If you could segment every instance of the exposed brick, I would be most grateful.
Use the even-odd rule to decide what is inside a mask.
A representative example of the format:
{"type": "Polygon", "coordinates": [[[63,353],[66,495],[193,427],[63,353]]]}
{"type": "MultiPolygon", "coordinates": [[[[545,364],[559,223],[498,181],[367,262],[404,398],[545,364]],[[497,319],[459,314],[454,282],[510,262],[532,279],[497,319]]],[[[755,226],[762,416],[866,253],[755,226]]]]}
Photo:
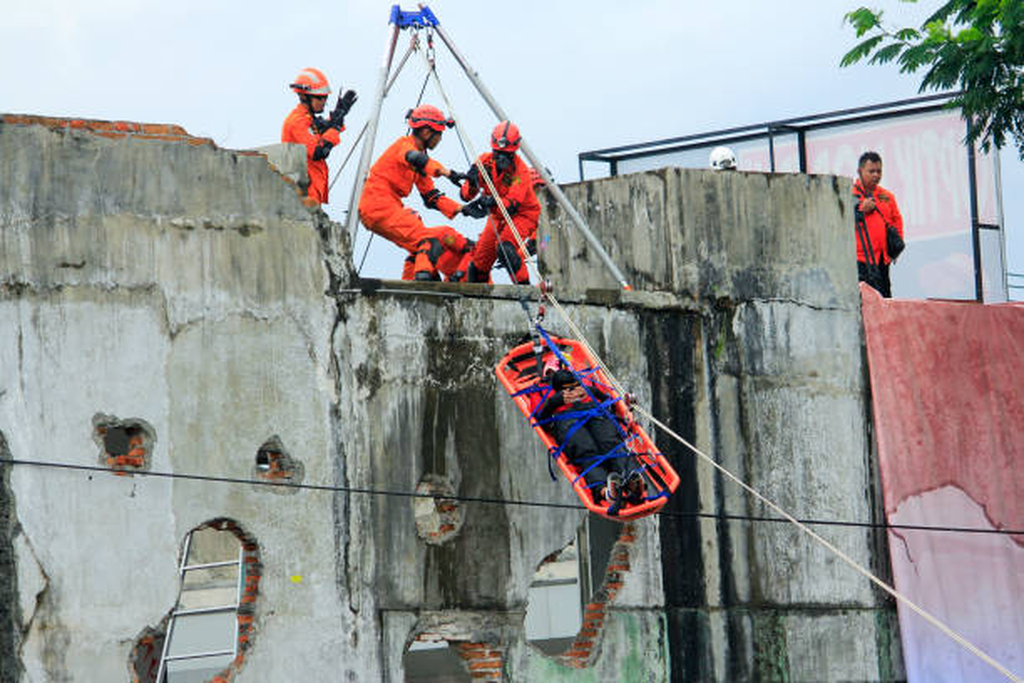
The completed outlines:
{"type": "Polygon", "coordinates": [[[471,671],[476,670],[493,669],[500,670],[502,666],[502,659],[488,659],[486,660],[477,661],[469,663],[468,667],[471,671]]]}
{"type": "Polygon", "coordinates": [[[137,139],[164,140],[176,142],[184,142],[191,145],[214,145],[211,139],[192,136],[181,126],[170,124],[143,124],[126,121],[108,121],[88,119],[70,119],[55,117],[34,116],[5,114],[2,118],[3,123],[15,125],[40,125],[54,130],[65,129],[72,129],[90,132],[99,136],[116,139],[130,136],[137,139]]]}

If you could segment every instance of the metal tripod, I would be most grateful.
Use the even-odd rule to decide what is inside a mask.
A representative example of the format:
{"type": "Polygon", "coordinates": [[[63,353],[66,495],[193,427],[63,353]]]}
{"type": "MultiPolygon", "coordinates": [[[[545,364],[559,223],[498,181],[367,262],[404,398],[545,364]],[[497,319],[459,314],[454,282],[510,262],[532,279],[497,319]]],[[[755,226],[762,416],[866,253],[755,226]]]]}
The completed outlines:
{"type": "MultiPolygon", "coordinates": [[[[392,7],[389,22],[390,27],[373,102],[350,200],[346,224],[346,230],[351,244],[355,244],[355,238],[359,223],[358,204],[371,164],[375,139],[383,102],[388,90],[389,78],[399,33],[404,29],[417,29],[430,28],[438,34],[471,82],[498,120],[509,120],[508,116],[484,85],[476,71],[472,69],[441,26],[439,21],[426,4],[419,3],[419,12],[403,12],[397,4],[392,7]]],[[[631,289],[622,273],[590,230],[583,218],[554,181],[543,164],[524,139],[519,146],[523,154],[545,181],[548,189],[579,231],[599,256],[606,267],[623,289],[631,289]]]]}

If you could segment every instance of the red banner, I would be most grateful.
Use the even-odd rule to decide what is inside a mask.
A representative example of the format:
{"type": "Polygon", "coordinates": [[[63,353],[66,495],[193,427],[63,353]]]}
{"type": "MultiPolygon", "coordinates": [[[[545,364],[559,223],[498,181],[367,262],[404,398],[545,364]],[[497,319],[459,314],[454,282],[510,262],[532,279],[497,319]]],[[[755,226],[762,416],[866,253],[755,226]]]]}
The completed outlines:
{"type": "MultiPolygon", "coordinates": [[[[984,304],[883,299],[862,284],[862,303],[881,478],[887,518],[891,524],[970,528],[991,531],[1024,529],[1024,394],[1020,383],[1024,373],[1024,304],[984,304]]],[[[897,589],[1019,676],[1024,676],[1024,535],[900,529],[889,532],[890,554],[897,589]]],[[[900,603],[900,624],[908,681],[1006,681],[1003,675],[900,603]]]]}

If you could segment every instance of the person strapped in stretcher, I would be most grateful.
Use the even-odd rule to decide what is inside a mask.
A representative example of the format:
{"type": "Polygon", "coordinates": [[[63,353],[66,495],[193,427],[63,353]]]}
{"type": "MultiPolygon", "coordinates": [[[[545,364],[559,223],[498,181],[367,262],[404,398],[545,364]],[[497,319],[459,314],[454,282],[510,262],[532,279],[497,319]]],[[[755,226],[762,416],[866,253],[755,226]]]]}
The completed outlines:
{"type": "Polygon", "coordinates": [[[557,364],[549,363],[545,371],[552,389],[535,414],[536,423],[546,429],[559,445],[560,449],[581,472],[597,503],[606,500],[611,504],[607,513],[614,516],[623,505],[640,503],[644,497],[644,484],[640,469],[633,469],[630,454],[624,442],[626,432],[608,408],[618,399],[612,399],[592,380],[566,369],[557,369],[557,364]]]}
{"type": "Polygon", "coordinates": [[[537,323],[535,336],[511,348],[495,366],[495,375],[547,449],[549,470],[554,481],[556,468],[568,480],[579,499],[590,512],[615,521],[629,521],[656,513],[664,507],[681,479],[643,428],[633,418],[629,405],[631,397],[615,388],[586,345],[576,340],[551,336],[537,323]]]}

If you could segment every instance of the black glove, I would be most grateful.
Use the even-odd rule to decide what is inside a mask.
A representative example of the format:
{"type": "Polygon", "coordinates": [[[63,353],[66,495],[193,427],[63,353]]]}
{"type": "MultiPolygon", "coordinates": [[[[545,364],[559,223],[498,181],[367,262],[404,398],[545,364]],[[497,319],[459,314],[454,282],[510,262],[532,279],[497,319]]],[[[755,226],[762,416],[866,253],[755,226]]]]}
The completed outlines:
{"type": "Polygon", "coordinates": [[[525,242],[528,254],[532,256],[537,254],[537,243],[534,238],[530,238],[525,242]]]}
{"type": "Polygon", "coordinates": [[[330,114],[329,122],[332,127],[341,128],[344,124],[344,118],[358,98],[354,90],[349,90],[339,95],[338,100],[335,107],[330,114]]]}
{"type": "Polygon", "coordinates": [[[496,200],[490,195],[483,195],[476,200],[489,213],[497,204],[496,200]]]}
{"type": "Polygon", "coordinates": [[[449,171],[447,176],[451,182],[457,186],[460,186],[463,181],[466,180],[467,176],[453,169],[449,171]]]}
{"type": "Polygon", "coordinates": [[[485,200],[489,200],[494,201],[488,196],[482,196],[464,205],[460,211],[461,214],[474,218],[484,218],[489,212],[492,205],[488,206],[485,200]]]}
{"type": "Polygon", "coordinates": [[[334,144],[327,140],[321,139],[314,149],[312,155],[312,160],[317,161],[326,159],[330,153],[334,144]]]}

